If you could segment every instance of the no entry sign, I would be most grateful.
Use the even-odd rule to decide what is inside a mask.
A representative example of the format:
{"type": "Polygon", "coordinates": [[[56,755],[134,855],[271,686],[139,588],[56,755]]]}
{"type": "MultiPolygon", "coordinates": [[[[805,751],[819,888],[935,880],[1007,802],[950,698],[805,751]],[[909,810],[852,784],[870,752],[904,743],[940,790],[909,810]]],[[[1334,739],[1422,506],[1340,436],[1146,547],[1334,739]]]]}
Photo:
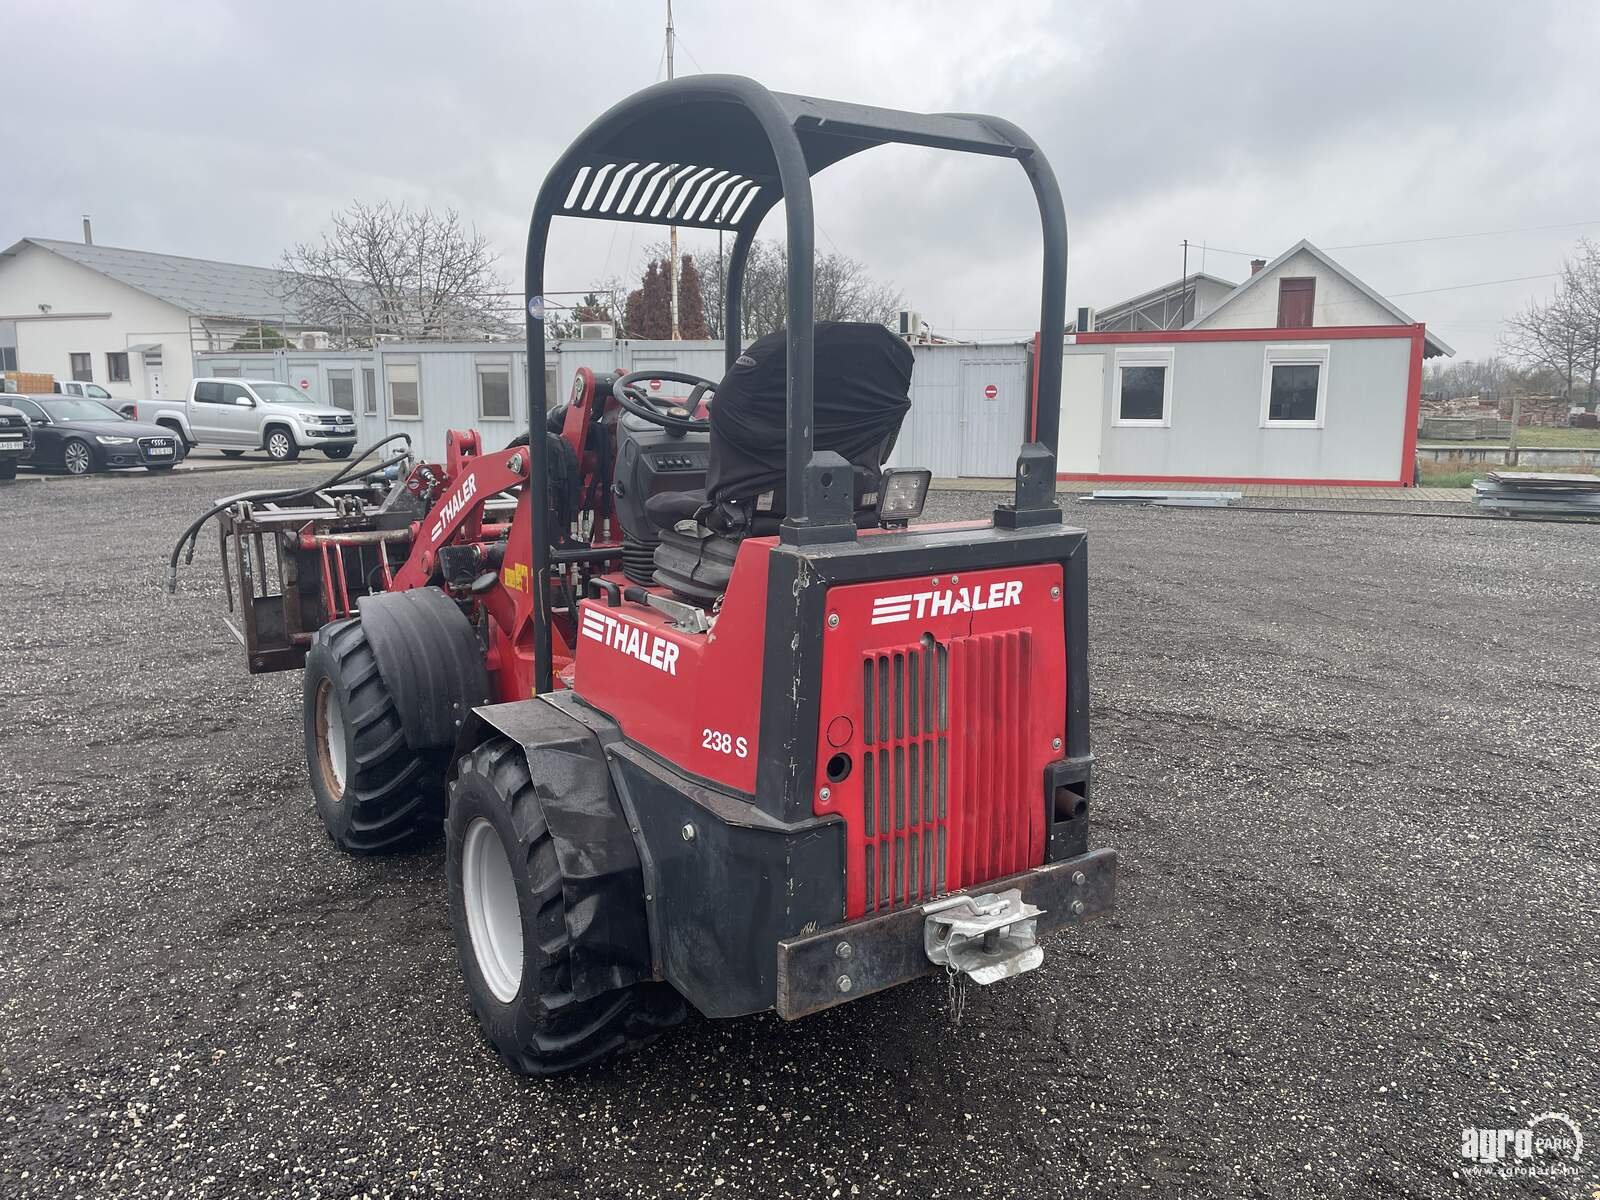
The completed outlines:
{"type": "Polygon", "coordinates": [[[649,382],[649,386],[652,391],[659,391],[662,385],[662,381],[659,379],[651,379],[649,382]]]}
{"type": "Polygon", "coordinates": [[[984,396],[986,400],[995,400],[998,395],[998,389],[995,384],[991,383],[984,387],[984,396]]]}

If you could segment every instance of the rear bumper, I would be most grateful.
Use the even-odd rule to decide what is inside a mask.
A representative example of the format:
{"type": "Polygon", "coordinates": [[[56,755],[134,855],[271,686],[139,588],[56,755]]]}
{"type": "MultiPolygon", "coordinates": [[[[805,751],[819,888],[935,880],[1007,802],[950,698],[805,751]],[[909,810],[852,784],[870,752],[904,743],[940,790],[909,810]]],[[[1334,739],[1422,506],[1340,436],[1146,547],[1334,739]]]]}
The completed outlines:
{"type": "MultiPolygon", "coordinates": [[[[776,1011],[788,1021],[904,983],[939,970],[928,958],[924,943],[925,905],[916,905],[779,941],[778,947],[776,1011]]],[[[1020,889],[1024,901],[1043,910],[1036,927],[1040,936],[1101,916],[1113,907],[1117,856],[1113,849],[1101,849],[967,889],[974,894],[1020,889]]]]}

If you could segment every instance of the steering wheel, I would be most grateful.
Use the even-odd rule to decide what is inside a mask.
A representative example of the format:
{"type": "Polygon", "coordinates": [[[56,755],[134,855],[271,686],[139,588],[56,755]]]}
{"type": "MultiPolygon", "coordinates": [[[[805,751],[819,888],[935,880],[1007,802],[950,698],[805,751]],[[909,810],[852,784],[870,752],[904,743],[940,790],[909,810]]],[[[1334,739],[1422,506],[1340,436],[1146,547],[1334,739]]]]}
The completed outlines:
{"type": "Polygon", "coordinates": [[[710,427],[709,420],[692,416],[705,393],[716,389],[717,382],[684,372],[665,370],[649,370],[634,372],[617,377],[612,384],[612,394],[624,410],[672,433],[680,434],[707,432],[710,427]],[[688,398],[682,401],[652,396],[645,385],[650,381],[660,380],[690,385],[692,390],[688,398]]]}

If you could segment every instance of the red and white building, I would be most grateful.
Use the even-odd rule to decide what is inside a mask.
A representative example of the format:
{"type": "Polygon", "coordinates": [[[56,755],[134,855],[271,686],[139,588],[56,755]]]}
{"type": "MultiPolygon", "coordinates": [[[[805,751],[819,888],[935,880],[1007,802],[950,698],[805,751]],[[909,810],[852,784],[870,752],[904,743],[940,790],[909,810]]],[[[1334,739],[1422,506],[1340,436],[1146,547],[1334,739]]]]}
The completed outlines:
{"type": "Polygon", "coordinates": [[[1058,470],[1064,479],[1169,483],[1264,483],[1402,486],[1412,483],[1423,358],[1454,353],[1448,345],[1306,240],[1269,263],[1255,262],[1250,278],[1219,297],[1174,284],[1107,311],[1121,328],[1068,333],[1063,378],[1058,470]],[[1153,306],[1191,318],[1179,328],[1162,328],[1153,306]]]}

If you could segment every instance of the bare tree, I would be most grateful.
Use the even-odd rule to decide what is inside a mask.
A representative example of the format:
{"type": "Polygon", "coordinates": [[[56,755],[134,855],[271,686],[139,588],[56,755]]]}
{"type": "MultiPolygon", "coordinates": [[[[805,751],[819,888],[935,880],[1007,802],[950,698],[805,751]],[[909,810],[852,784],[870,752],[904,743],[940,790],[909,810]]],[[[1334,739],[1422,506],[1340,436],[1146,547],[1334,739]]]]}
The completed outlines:
{"type": "MultiPolygon", "coordinates": [[[[892,325],[897,310],[904,304],[900,290],[872,278],[863,263],[837,251],[815,258],[813,279],[815,319],[819,321],[870,321],[892,325]]],[[[753,243],[746,264],[741,311],[743,341],[783,327],[787,320],[787,250],[781,242],[761,239],[753,243]]],[[[724,337],[724,288],[732,247],[725,245],[721,262],[700,268],[699,275],[705,327],[710,338],[724,337]]],[[[667,252],[665,244],[644,247],[647,261],[662,258],[667,252]]]]}
{"type": "Polygon", "coordinates": [[[1594,402],[1600,375],[1600,245],[1585,238],[1579,243],[1576,253],[1565,261],[1554,295],[1549,301],[1534,301],[1507,321],[1501,342],[1507,354],[1524,366],[1550,372],[1560,379],[1563,394],[1569,401],[1581,378],[1590,404],[1594,402]]]}
{"type": "Polygon", "coordinates": [[[415,209],[386,201],[373,206],[358,201],[333,217],[317,243],[299,243],[284,254],[280,267],[289,275],[288,298],[294,302],[304,323],[324,326],[348,344],[366,345],[381,339],[432,340],[503,335],[513,331],[516,305],[507,299],[506,287],[498,273],[498,258],[483,235],[463,224],[456,210],[415,209]]]}

